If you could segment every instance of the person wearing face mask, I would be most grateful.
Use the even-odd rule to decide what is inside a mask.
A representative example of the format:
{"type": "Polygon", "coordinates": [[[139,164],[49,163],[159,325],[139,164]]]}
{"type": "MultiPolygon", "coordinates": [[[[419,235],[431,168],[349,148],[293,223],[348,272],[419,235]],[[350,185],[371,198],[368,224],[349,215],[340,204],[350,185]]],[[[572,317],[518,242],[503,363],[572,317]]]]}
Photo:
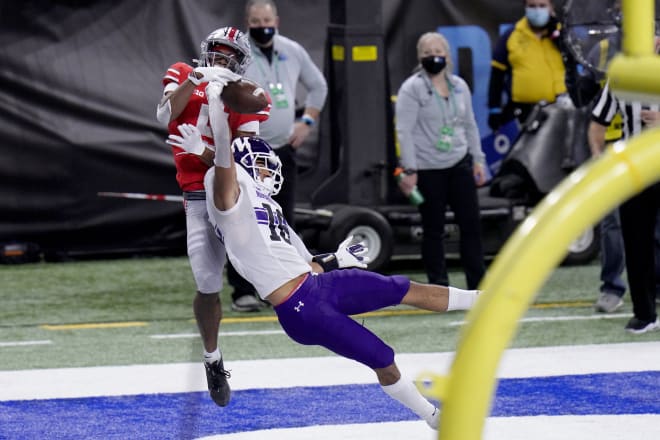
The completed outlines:
{"type": "Polygon", "coordinates": [[[443,285],[449,284],[444,251],[444,233],[446,209],[448,204],[454,213],[460,232],[460,256],[469,289],[475,289],[484,275],[485,269],[476,186],[485,183],[485,156],[481,149],[480,137],[473,110],[471,93],[465,81],[452,73],[452,66],[449,44],[444,36],[436,32],[427,32],[420,37],[417,44],[417,54],[420,65],[412,75],[404,81],[398,92],[395,111],[396,121],[396,131],[400,146],[400,163],[404,170],[404,176],[399,182],[400,189],[408,196],[416,185],[425,200],[418,207],[421,215],[423,228],[422,255],[429,283],[443,285]]]}
{"type": "Polygon", "coordinates": [[[253,61],[246,71],[245,77],[262,85],[270,95],[272,102],[270,119],[261,125],[261,137],[269,143],[280,159],[285,183],[275,198],[282,207],[284,216],[290,225],[294,226],[294,212],[297,175],[296,158],[296,151],[307,138],[318,121],[327,93],[327,83],[322,73],[314,63],[305,49],[298,43],[278,33],[279,19],[275,3],[271,0],[248,0],[245,9],[246,23],[252,49],[253,61]],[[296,119],[296,92],[299,83],[307,93],[301,118],[296,119]]]}
{"type": "Polygon", "coordinates": [[[518,20],[512,28],[500,37],[494,48],[489,88],[489,114],[488,123],[490,128],[495,131],[514,118],[523,123],[535,105],[540,102],[553,103],[558,96],[564,96],[567,92],[565,80],[565,68],[560,49],[560,26],[555,16],[552,0],[524,0],[525,16],[518,20]],[[503,95],[507,97],[506,103],[502,103],[503,95]]]}
{"type": "MultiPolygon", "coordinates": [[[[304,48],[296,42],[278,33],[279,19],[275,3],[271,0],[247,0],[245,8],[246,25],[251,47],[252,63],[248,66],[244,76],[262,85],[270,97],[272,103],[269,120],[260,124],[260,137],[269,143],[280,159],[285,183],[274,199],[281,205],[284,217],[292,228],[295,223],[294,213],[297,176],[296,151],[310,134],[318,120],[327,95],[327,82],[304,48]],[[299,82],[307,93],[301,119],[296,119],[296,93],[299,82]]],[[[232,265],[228,263],[227,270],[228,283],[232,286],[232,307],[237,311],[243,303],[252,304],[255,292],[253,285],[241,278],[232,265]]]]}

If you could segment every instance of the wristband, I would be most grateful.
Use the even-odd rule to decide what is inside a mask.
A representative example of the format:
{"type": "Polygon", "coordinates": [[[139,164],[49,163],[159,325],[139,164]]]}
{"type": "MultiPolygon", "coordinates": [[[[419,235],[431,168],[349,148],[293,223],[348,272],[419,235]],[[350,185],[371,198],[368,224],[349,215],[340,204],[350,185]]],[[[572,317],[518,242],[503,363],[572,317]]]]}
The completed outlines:
{"type": "Polygon", "coordinates": [[[306,124],[306,125],[311,127],[314,126],[315,122],[314,118],[308,114],[303,114],[301,118],[301,121],[306,124]]]}
{"type": "Polygon", "coordinates": [[[324,272],[328,272],[339,268],[339,264],[335,254],[333,253],[328,253],[324,254],[320,254],[313,257],[312,261],[318,264],[323,268],[324,272]]]}

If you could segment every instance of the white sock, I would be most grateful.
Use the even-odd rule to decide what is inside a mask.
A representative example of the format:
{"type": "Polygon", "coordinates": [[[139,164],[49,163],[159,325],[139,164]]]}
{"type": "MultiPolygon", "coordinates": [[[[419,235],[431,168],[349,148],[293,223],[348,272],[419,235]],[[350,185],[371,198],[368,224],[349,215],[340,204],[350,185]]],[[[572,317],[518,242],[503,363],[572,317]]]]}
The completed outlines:
{"type": "Polygon", "coordinates": [[[383,390],[391,397],[410,409],[421,418],[425,420],[432,428],[437,429],[439,411],[432,403],[425,399],[417,389],[412,381],[405,380],[402,376],[396,383],[389,385],[382,385],[383,390]]]}
{"type": "Polygon", "coordinates": [[[481,292],[477,290],[465,290],[449,286],[448,303],[447,311],[458,310],[467,310],[471,309],[474,304],[477,300],[479,295],[481,292]]]}
{"type": "Polygon", "coordinates": [[[218,347],[213,352],[209,353],[205,349],[203,353],[204,362],[211,364],[214,362],[219,361],[222,357],[222,355],[218,347]]]}

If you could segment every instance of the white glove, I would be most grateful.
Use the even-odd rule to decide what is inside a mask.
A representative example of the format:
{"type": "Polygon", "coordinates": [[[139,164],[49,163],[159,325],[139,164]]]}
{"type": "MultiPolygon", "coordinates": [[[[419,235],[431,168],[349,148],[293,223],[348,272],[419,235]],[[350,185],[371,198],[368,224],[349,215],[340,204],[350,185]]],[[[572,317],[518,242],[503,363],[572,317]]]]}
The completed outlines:
{"type": "Polygon", "coordinates": [[[240,80],[241,76],[224,67],[214,66],[212,67],[197,67],[189,74],[189,79],[193,84],[198,85],[202,83],[216,81],[220,83],[224,86],[229,82],[235,82],[240,80]]]}
{"type": "Polygon", "coordinates": [[[211,101],[212,100],[221,100],[220,96],[224,88],[225,84],[217,81],[212,81],[207,84],[205,91],[207,96],[207,100],[211,101]]]}
{"type": "Polygon", "coordinates": [[[202,139],[201,134],[197,128],[197,127],[191,124],[182,124],[177,127],[182,136],[170,134],[166,142],[167,143],[184,149],[186,152],[198,155],[202,154],[206,148],[214,150],[212,146],[205,144],[202,139]]]}
{"type": "Polygon", "coordinates": [[[368,251],[368,248],[366,247],[364,242],[360,242],[352,244],[354,237],[350,236],[339,244],[338,248],[335,254],[339,268],[356,267],[363,268],[367,268],[367,264],[371,261],[368,257],[364,256],[368,251]]]}

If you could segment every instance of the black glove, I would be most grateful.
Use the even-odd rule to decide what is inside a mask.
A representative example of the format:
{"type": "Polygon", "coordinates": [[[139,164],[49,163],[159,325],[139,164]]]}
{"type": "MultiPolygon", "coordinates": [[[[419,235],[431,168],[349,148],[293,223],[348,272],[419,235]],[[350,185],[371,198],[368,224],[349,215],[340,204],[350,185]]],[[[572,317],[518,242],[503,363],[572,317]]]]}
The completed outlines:
{"type": "Polygon", "coordinates": [[[502,123],[502,113],[501,109],[493,108],[494,109],[490,109],[488,119],[488,125],[491,129],[492,131],[496,131],[501,127],[502,123]]]}

